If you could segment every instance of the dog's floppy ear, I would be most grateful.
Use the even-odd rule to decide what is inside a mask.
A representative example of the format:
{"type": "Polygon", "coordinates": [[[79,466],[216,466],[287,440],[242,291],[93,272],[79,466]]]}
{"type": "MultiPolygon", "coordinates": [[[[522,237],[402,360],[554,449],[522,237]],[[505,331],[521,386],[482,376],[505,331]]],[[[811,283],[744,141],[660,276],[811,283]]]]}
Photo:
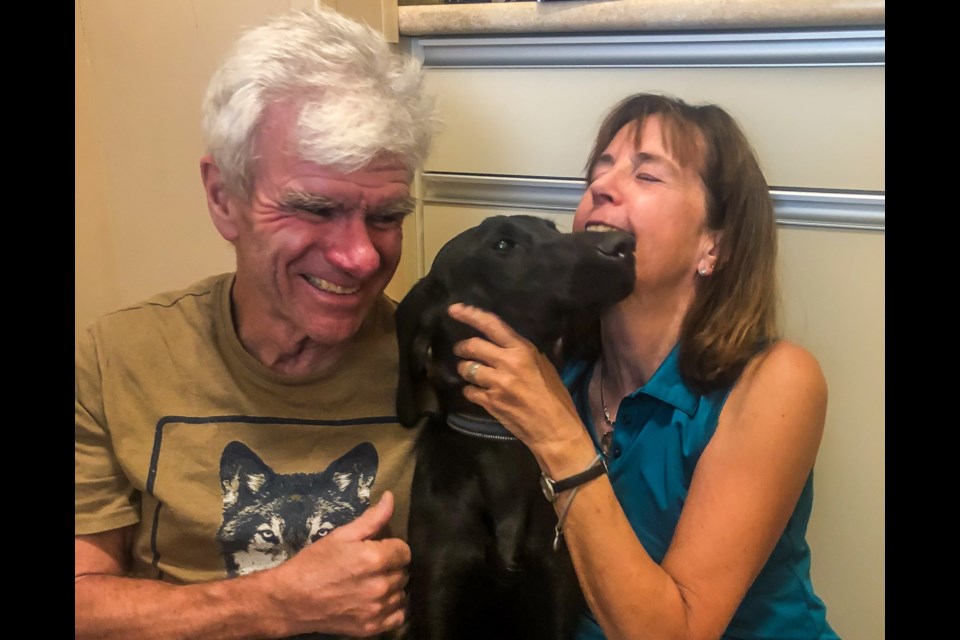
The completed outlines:
{"type": "Polygon", "coordinates": [[[444,290],[428,275],[416,283],[398,305],[395,313],[399,352],[399,368],[396,407],[399,422],[406,427],[413,427],[424,414],[439,414],[439,403],[432,386],[427,379],[428,364],[433,334],[447,305],[447,297],[444,290]]]}

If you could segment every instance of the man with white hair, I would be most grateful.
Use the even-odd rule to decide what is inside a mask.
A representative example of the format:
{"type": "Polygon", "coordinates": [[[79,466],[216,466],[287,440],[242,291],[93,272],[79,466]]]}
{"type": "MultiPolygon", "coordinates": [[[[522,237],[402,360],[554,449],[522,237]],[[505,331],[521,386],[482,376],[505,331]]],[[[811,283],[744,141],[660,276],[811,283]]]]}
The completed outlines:
{"type": "Polygon", "coordinates": [[[76,358],[75,628],[77,638],[272,638],[314,633],[356,636],[378,635],[402,626],[409,548],[404,542],[416,431],[401,427],[394,416],[397,352],[392,302],[383,293],[400,260],[403,220],[413,207],[409,184],[429,148],[434,119],[417,61],[391,50],[378,33],[331,10],[287,13],[243,34],[211,79],[202,107],[207,150],[199,165],[210,215],[219,233],[236,247],[236,269],[103,316],[78,340],[76,358]]]}

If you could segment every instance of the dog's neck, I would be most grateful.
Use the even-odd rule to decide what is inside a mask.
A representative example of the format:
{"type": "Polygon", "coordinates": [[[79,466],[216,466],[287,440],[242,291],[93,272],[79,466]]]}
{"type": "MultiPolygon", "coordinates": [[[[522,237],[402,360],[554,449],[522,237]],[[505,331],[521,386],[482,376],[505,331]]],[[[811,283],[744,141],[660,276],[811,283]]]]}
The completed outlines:
{"type": "MultiPolygon", "coordinates": [[[[444,321],[444,328],[447,333],[441,344],[451,346],[433,354],[444,364],[431,369],[430,376],[442,397],[441,404],[447,426],[457,432],[466,435],[483,439],[502,441],[517,441],[516,437],[482,407],[466,400],[463,396],[462,391],[464,382],[456,368],[460,359],[452,353],[452,345],[459,341],[480,334],[456,321],[444,321]]],[[[553,336],[537,335],[543,332],[543,326],[538,326],[536,331],[515,329],[531,341],[538,350],[547,354],[555,365],[553,350],[558,339],[553,336]]]]}

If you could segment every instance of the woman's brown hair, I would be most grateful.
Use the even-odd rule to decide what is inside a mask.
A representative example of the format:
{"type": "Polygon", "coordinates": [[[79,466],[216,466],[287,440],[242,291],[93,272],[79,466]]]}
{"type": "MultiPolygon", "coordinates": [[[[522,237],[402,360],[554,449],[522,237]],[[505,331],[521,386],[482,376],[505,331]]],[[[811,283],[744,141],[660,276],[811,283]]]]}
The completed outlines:
{"type": "Polygon", "coordinates": [[[635,122],[638,141],[645,120],[655,114],[661,118],[666,148],[683,166],[696,166],[706,191],[707,228],[720,231],[716,266],[711,276],[699,278],[696,296],[684,319],[680,335],[680,370],[686,382],[701,392],[726,386],[736,380],[751,357],[778,337],[777,230],[769,189],[752,146],[733,117],[714,104],[691,105],[677,98],[659,94],[641,93],[628,97],[613,107],[602,123],[586,166],[588,180],[597,161],[618,132],[627,125],[635,122]]]}

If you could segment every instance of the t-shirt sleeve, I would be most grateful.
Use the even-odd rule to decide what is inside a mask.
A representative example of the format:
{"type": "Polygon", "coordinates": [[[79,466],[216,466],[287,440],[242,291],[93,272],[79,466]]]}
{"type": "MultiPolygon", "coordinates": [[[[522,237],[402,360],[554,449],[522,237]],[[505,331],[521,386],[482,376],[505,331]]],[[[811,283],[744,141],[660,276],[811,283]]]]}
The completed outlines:
{"type": "Polygon", "coordinates": [[[114,454],[108,422],[105,415],[100,362],[97,344],[91,329],[77,338],[75,356],[75,535],[97,533],[137,523],[140,519],[138,494],[127,480],[114,454]]]}

